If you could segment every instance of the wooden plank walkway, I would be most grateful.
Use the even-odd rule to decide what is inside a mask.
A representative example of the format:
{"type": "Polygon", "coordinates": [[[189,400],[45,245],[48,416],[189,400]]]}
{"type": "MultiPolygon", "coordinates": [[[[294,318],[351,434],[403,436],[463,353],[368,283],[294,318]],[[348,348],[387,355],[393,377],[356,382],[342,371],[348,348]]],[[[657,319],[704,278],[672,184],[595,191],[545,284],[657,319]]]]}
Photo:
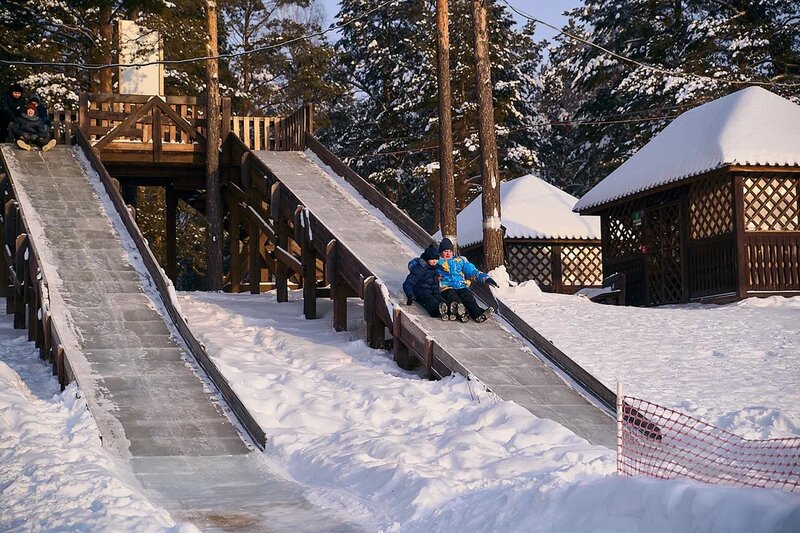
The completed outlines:
{"type": "Polygon", "coordinates": [[[187,361],[187,356],[142,288],[142,280],[129,262],[124,243],[111,224],[92,180],[78,160],[80,149],[60,145],[49,153],[25,152],[4,144],[0,152],[44,268],[54,315],[60,331],[71,331],[74,345],[65,347],[70,367],[99,427],[105,447],[128,462],[145,490],[179,520],[187,520],[205,528],[283,531],[351,531],[356,528],[312,505],[303,495],[301,486],[270,474],[259,454],[250,450],[187,361]]]}
{"type": "MultiPolygon", "coordinates": [[[[592,443],[613,448],[616,441],[614,421],[609,414],[596,407],[570,386],[516,337],[494,319],[482,324],[446,322],[428,317],[418,305],[403,308],[422,329],[442,347],[450,359],[446,364],[453,371],[477,377],[501,398],[514,401],[539,417],[556,421],[592,443]]],[[[407,275],[407,262],[420,253],[408,239],[399,235],[365,207],[365,203],[339,185],[343,180],[335,178],[302,152],[254,152],[277,179],[293,193],[313,215],[331,231],[335,238],[343,244],[389,287],[394,302],[405,301],[401,284],[407,275]]]]}

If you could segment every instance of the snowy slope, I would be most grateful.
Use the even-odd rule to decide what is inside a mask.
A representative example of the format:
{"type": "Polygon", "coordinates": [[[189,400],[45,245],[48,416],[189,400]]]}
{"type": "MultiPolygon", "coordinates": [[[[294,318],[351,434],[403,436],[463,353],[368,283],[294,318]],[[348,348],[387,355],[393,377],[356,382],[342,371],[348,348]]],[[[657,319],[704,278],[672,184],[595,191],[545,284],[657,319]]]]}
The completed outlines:
{"type": "Polygon", "coordinates": [[[626,196],[731,164],[753,165],[800,166],[800,106],[760,87],[749,87],[683,113],[629,159],[581,198],[574,209],[579,212],[626,196]]]}
{"type": "Polygon", "coordinates": [[[260,295],[192,293],[179,296],[190,326],[267,433],[269,443],[264,453],[329,505],[333,501],[350,510],[350,516],[374,531],[520,532],[543,531],[771,531],[790,530],[800,517],[800,496],[771,490],[721,488],[680,481],[670,482],[614,477],[614,452],[588,444],[556,423],[537,418],[512,402],[499,401],[459,375],[432,382],[398,369],[387,352],[367,348],[359,333],[361,310],[358,302],[350,301],[350,332],[334,333],[330,323],[330,301],[319,301],[320,320],[304,320],[299,293],[293,292],[289,303],[277,304],[273,293],[260,295]]]}

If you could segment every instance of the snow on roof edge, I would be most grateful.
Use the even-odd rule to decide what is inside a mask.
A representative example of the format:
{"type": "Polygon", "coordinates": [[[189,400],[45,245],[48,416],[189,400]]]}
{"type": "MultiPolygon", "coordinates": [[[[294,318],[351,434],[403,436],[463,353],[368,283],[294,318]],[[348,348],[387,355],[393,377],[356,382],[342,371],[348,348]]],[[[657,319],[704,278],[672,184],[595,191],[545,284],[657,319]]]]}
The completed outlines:
{"type": "Polygon", "coordinates": [[[781,168],[795,168],[800,167],[800,164],[789,164],[750,162],[725,162],[713,167],[662,181],[649,186],[623,192],[612,198],[607,198],[601,201],[597,201],[581,206],[582,199],[578,201],[572,211],[581,214],[589,209],[609,204],[621,199],[643,192],[659,188],[659,187],[697,176],[723,168],[727,166],[738,165],[781,168]]]}

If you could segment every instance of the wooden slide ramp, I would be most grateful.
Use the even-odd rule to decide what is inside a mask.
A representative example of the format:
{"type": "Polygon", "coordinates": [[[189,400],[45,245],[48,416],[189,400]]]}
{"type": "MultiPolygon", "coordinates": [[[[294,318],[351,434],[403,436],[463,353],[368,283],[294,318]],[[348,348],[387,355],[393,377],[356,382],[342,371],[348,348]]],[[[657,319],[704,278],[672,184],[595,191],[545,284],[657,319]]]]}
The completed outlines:
{"type": "MultiPolygon", "coordinates": [[[[480,380],[502,399],[515,401],[537,416],[558,422],[592,443],[613,448],[616,442],[615,423],[610,414],[588,401],[496,319],[480,324],[474,323],[446,322],[428,317],[417,305],[403,308],[423,331],[442,348],[448,369],[480,380]]],[[[279,182],[288,189],[322,224],[387,286],[394,302],[405,302],[401,285],[407,274],[407,262],[421,252],[416,245],[369,208],[366,201],[340,178],[327,169],[309,152],[262,152],[254,152],[279,182]]]]}
{"type": "Polygon", "coordinates": [[[308,502],[300,486],[270,473],[259,453],[250,449],[190,362],[189,357],[143,287],[153,286],[152,280],[134,270],[123,238],[112,225],[103,203],[104,192],[77,147],[59,146],[47,153],[22,151],[4,144],[0,152],[33,242],[44,266],[54,321],[74,338],[65,340],[68,363],[98,425],[105,447],[128,463],[144,489],[179,520],[188,520],[205,529],[275,531],[352,531],[358,528],[308,502]]]}

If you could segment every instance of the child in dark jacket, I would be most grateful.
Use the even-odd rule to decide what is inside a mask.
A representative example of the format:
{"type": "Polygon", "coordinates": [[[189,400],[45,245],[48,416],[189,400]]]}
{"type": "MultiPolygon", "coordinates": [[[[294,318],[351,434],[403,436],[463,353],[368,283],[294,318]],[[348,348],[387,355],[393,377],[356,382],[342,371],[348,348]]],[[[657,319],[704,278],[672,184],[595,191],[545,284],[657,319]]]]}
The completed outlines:
{"type": "Polygon", "coordinates": [[[17,116],[12,124],[10,128],[11,133],[18,146],[25,150],[32,150],[31,144],[38,146],[45,152],[49,150],[55,146],[56,140],[49,140],[49,129],[37,113],[36,105],[30,102],[25,109],[25,113],[17,116]]]}
{"type": "Polygon", "coordinates": [[[422,253],[421,257],[412,259],[408,265],[409,273],[403,284],[403,290],[407,298],[406,305],[411,305],[415,299],[433,317],[439,317],[444,321],[457,318],[448,314],[448,305],[441,296],[439,288],[439,278],[437,274],[438,249],[432,244],[422,253]]]}

